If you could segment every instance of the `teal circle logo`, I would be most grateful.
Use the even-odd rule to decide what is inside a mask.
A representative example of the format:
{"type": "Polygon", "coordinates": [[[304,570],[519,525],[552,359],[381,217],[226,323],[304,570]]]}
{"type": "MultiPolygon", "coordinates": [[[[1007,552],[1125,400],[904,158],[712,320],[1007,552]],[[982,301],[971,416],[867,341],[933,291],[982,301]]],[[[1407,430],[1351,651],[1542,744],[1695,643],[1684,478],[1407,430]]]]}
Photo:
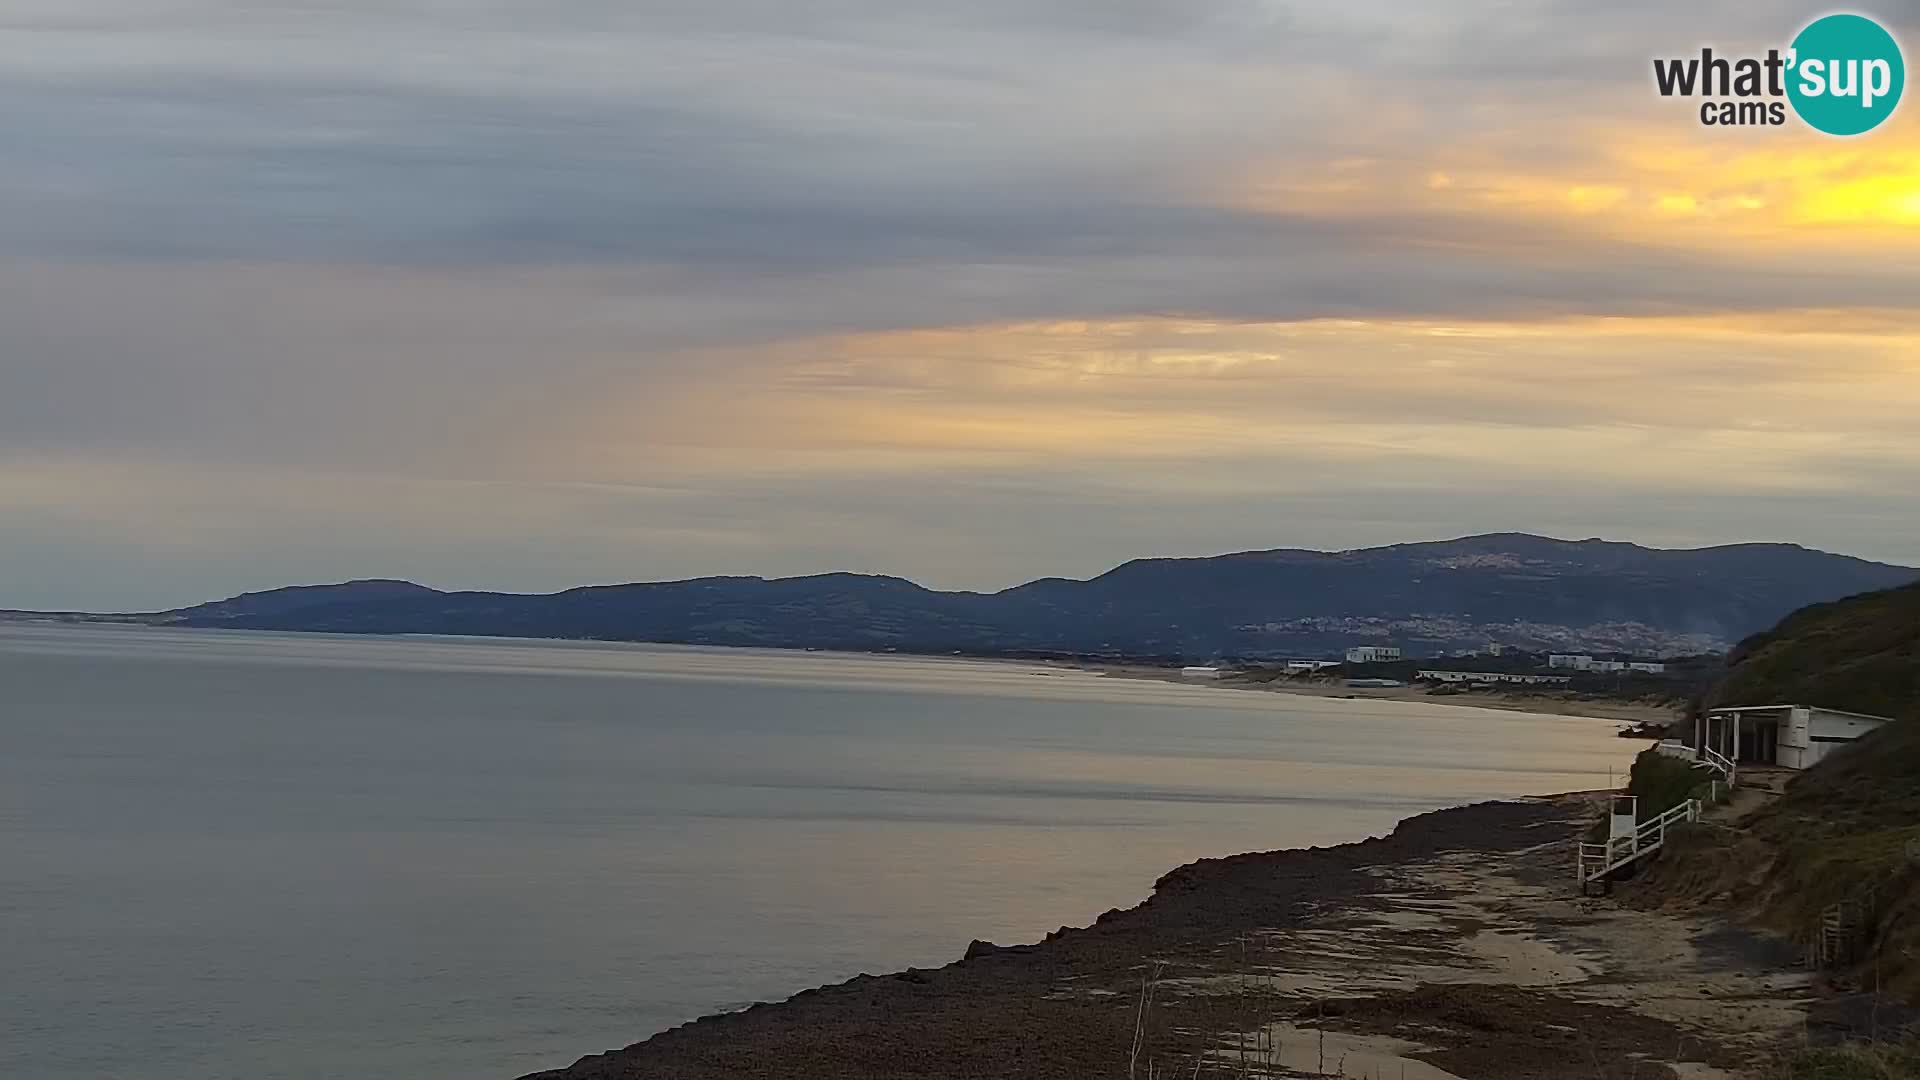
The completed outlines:
{"type": "Polygon", "coordinates": [[[1851,137],[1874,129],[1893,113],[1903,93],[1905,76],[1903,55],[1891,34],[1872,19],[1853,14],[1833,14],[1817,19],[1802,30],[1791,44],[1788,96],[1796,113],[1811,127],[1831,135],[1851,137]]]}

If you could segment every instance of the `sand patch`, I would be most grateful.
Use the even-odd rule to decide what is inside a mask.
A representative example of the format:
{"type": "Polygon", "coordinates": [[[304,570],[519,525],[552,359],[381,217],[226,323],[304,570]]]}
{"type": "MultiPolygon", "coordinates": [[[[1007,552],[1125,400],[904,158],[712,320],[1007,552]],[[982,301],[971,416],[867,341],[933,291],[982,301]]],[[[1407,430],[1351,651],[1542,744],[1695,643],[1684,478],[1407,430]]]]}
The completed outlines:
{"type": "MultiPolygon", "coordinates": [[[[1672,1063],[1683,1080],[1723,1080],[1735,1074],[1687,1058],[1723,1061],[1713,1048],[1752,1047],[1755,1052],[1803,1029],[1812,992],[1808,974],[1701,944],[1731,932],[1722,920],[1623,909],[1610,900],[1579,895],[1562,841],[1494,860],[1473,852],[1446,852],[1415,861],[1366,868],[1380,887],[1363,902],[1324,909],[1298,926],[1258,933],[1258,965],[1237,976],[1175,980],[1174,993],[1206,995],[1258,992],[1294,999],[1301,1016],[1318,1022],[1313,1004],[1343,998],[1373,999],[1431,987],[1508,987],[1557,994],[1569,1005],[1608,1007],[1674,1025],[1658,1046],[1645,1046],[1647,1062],[1672,1063]]],[[[1459,1033],[1423,1028],[1411,1019],[1370,1024],[1381,1034],[1328,1033],[1329,1059],[1347,1055],[1352,1076],[1396,1077],[1404,1063],[1408,1077],[1443,1078],[1449,1073],[1405,1056],[1431,1046],[1454,1047],[1459,1033]]],[[[1310,1077],[1321,1062],[1312,1028],[1274,1027],[1284,1066],[1310,1077]],[[1302,1059],[1302,1040],[1313,1045],[1312,1060],[1302,1059]]],[[[1571,1046],[1584,1045],[1588,1031],[1561,1032],[1571,1046]]],[[[1518,1014],[1510,1020],[1524,1028],[1538,1023],[1518,1014]]]]}
{"type": "Polygon", "coordinates": [[[1573,953],[1542,940],[1532,934],[1512,931],[1481,931],[1463,941],[1462,950],[1466,957],[1483,965],[1494,980],[1522,986],[1548,986],[1585,981],[1598,971],[1599,965],[1586,956],[1573,953]]]}
{"type": "MultiPolygon", "coordinates": [[[[1330,1031],[1283,1023],[1266,1026],[1256,1047],[1248,1047],[1249,1075],[1265,1078],[1305,1078],[1338,1077],[1359,1080],[1465,1080],[1458,1076],[1406,1055],[1432,1049],[1416,1042],[1385,1035],[1366,1035],[1330,1031]]],[[[1237,1067],[1243,1059],[1237,1047],[1215,1050],[1213,1058],[1237,1067]]]]}

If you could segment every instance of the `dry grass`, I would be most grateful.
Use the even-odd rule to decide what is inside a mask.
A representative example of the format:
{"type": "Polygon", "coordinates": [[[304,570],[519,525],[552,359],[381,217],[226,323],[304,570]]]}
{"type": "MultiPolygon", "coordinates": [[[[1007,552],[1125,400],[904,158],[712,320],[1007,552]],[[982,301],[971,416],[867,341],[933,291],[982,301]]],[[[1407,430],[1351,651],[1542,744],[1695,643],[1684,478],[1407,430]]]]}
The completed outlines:
{"type": "Polygon", "coordinates": [[[1834,1047],[1806,1049],[1790,1055],[1780,1061],[1773,1073],[1774,1080],[1913,1080],[1920,1075],[1920,1036],[1896,1043],[1850,1043],[1834,1047]]]}

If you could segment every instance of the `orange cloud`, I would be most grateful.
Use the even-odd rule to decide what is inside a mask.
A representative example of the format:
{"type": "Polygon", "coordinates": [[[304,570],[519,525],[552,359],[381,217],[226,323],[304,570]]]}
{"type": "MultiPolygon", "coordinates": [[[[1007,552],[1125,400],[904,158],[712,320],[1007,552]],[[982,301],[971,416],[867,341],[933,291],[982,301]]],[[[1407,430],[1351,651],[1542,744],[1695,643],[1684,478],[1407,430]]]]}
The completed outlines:
{"type": "Polygon", "coordinates": [[[1551,133],[1536,133],[1554,153],[1530,153],[1526,129],[1502,131],[1493,141],[1439,144],[1405,157],[1385,156],[1327,164],[1288,162],[1230,177],[1209,196],[1233,206],[1280,212],[1359,216],[1410,212],[1509,222],[1517,219],[1599,239],[1632,240],[1710,251],[1751,248],[1755,243],[1920,250],[1920,118],[1853,141],[1836,140],[1797,128],[1708,136],[1670,117],[1629,126],[1585,128],[1580,145],[1555,144],[1551,133]]]}
{"type": "MultiPolygon", "coordinates": [[[[1536,321],[1336,320],[1265,324],[1176,319],[1020,323],[852,335],[786,343],[728,357],[727,369],[753,371],[668,405],[649,394],[613,395],[551,447],[568,459],[561,467],[617,478],[642,474],[663,461],[717,472],[808,473],[1077,462],[1145,481],[1165,463],[1234,459],[1313,460],[1343,467],[1499,468],[1664,487],[1692,483],[1708,471],[1730,490],[1834,484],[1820,463],[1836,456],[1920,464],[1911,418],[1920,412],[1920,316],[1902,311],[1793,313],[1536,321]]],[[[1180,484],[1207,483],[1188,472],[1180,484]]]]}

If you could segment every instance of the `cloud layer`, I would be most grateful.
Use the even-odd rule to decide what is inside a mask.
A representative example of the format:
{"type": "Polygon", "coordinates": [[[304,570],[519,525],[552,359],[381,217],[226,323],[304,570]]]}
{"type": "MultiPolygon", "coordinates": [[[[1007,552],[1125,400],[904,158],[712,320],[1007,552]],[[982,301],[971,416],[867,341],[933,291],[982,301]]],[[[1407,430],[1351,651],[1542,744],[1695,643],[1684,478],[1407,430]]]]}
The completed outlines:
{"type": "MultiPolygon", "coordinates": [[[[1785,3],[1293,4],[1255,0],[565,2],[30,2],[0,21],[0,606],[148,607],[293,580],[401,573],[437,584],[535,588],[695,573],[876,569],[944,585],[996,586],[1044,573],[1092,573],[1125,556],[1288,544],[1341,546],[1517,527],[1670,542],[1782,539],[1919,562],[1920,510],[1894,479],[1919,466],[1920,125],[1910,107],[1873,136],[1838,142],[1803,130],[1712,131],[1650,89],[1650,57],[1781,44],[1810,14],[1785,3]]],[[[1905,3],[1876,13],[1920,41],[1920,8],[1905,3]]]]}

